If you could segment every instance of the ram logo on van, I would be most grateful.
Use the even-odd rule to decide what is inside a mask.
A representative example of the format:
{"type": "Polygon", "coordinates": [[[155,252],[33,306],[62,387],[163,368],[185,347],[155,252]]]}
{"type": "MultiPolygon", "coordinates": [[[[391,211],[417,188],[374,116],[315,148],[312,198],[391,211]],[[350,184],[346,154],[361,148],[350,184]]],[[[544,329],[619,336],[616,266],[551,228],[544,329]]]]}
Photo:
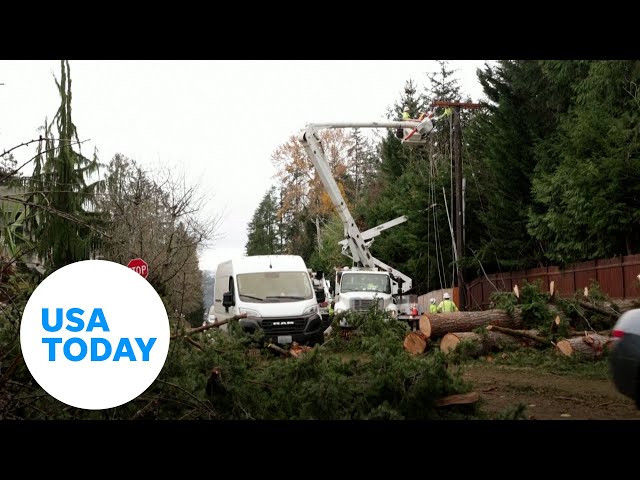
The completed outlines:
{"type": "Polygon", "coordinates": [[[287,325],[293,325],[296,323],[293,321],[275,321],[271,324],[274,326],[287,325]]]}

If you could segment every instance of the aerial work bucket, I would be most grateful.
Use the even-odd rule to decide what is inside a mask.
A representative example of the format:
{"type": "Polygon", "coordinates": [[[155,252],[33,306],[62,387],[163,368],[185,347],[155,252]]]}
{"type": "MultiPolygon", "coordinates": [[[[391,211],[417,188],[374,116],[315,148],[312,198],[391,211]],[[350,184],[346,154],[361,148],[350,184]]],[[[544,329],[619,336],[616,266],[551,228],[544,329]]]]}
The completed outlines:
{"type": "Polygon", "coordinates": [[[403,129],[404,136],[402,140],[403,144],[411,146],[421,145],[425,145],[427,141],[427,137],[429,133],[433,130],[433,124],[431,119],[428,117],[420,121],[416,120],[416,127],[412,129],[408,128],[403,129]]]}

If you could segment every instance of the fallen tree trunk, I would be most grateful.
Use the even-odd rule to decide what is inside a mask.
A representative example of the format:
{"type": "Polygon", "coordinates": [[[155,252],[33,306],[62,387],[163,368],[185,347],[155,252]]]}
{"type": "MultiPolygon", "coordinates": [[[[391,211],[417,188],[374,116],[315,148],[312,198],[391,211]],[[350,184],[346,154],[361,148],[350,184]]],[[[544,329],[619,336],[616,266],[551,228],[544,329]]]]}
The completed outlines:
{"type": "Polygon", "coordinates": [[[578,304],[582,307],[593,312],[597,313],[615,320],[621,315],[610,307],[606,308],[600,307],[579,299],[578,304]]]}
{"type": "Polygon", "coordinates": [[[247,317],[246,313],[238,315],[206,325],[200,326],[187,331],[182,335],[173,335],[169,338],[174,339],[179,337],[193,334],[205,331],[212,328],[217,328],[228,323],[247,317]]]}
{"type": "Polygon", "coordinates": [[[488,325],[495,325],[512,328],[519,328],[522,324],[520,316],[517,312],[513,319],[508,313],[502,310],[494,309],[495,310],[460,312],[428,314],[426,313],[421,316],[419,322],[419,329],[428,338],[441,337],[447,333],[464,332],[468,332],[480,327],[488,325]]]}
{"type": "Polygon", "coordinates": [[[427,339],[425,335],[420,331],[411,331],[404,339],[403,346],[406,351],[414,355],[422,354],[426,351],[427,345],[427,339]]]}
{"type": "Polygon", "coordinates": [[[559,341],[555,347],[564,355],[568,357],[578,355],[586,357],[595,358],[602,356],[603,352],[611,347],[612,341],[611,337],[600,335],[596,333],[591,333],[589,334],[559,341]]]}
{"type": "Polygon", "coordinates": [[[511,336],[499,332],[487,331],[485,335],[472,332],[466,332],[448,333],[440,340],[440,350],[446,354],[455,351],[462,342],[467,342],[469,349],[465,351],[470,357],[475,357],[487,354],[494,351],[498,351],[510,347],[516,347],[521,346],[523,342],[511,336]]]}
{"type": "Polygon", "coordinates": [[[606,308],[611,308],[616,309],[623,313],[631,309],[640,308],[640,299],[619,299],[621,300],[616,300],[612,302],[603,302],[603,306],[606,308]]]}
{"type": "Polygon", "coordinates": [[[539,336],[539,332],[535,330],[516,330],[495,325],[488,325],[486,330],[500,332],[509,335],[517,337],[529,339],[537,343],[542,344],[546,346],[552,346],[552,342],[547,339],[539,336]]]}

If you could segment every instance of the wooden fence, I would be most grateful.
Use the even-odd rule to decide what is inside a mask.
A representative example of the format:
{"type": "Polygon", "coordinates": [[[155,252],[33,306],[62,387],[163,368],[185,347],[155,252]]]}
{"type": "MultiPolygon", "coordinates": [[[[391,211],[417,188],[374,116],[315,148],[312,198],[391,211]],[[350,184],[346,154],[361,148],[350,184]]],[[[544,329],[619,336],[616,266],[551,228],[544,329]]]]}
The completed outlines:
{"type": "Polygon", "coordinates": [[[489,295],[497,290],[502,292],[511,291],[516,284],[521,288],[524,282],[533,283],[537,280],[541,281],[543,290],[548,292],[550,283],[554,281],[554,291],[561,296],[569,296],[590,286],[592,282],[597,282],[600,289],[610,297],[616,299],[636,298],[640,297],[640,254],[613,258],[589,261],[575,264],[563,269],[554,266],[531,269],[523,271],[496,273],[478,278],[470,282],[467,289],[467,310],[482,310],[490,308],[491,299],[489,295]]]}

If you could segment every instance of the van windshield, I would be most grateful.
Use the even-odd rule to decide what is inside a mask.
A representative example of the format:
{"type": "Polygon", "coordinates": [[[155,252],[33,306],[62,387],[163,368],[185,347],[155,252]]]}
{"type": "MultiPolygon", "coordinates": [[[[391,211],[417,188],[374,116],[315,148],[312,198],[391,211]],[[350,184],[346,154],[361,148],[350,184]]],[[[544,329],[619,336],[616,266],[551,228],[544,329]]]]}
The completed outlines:
{"type": "Polygon", "coordinates": [[[307,272],[262,272],[260,273],[250,273],[237,275],[238,294],[240,299],[248,303],[263,303],[292,302],[314,298],[314,293],[311,287],[310,279],[307,272]]]}
{"type": "Polygon", "coordinates": [[[341,278],[340,291],[346,293],[346,292],[363,291],[370,291],[383,293],[387,294],[391,294],[391,289],[389,277],[385,275],[369,273],[343,273],[341,278]]]}

